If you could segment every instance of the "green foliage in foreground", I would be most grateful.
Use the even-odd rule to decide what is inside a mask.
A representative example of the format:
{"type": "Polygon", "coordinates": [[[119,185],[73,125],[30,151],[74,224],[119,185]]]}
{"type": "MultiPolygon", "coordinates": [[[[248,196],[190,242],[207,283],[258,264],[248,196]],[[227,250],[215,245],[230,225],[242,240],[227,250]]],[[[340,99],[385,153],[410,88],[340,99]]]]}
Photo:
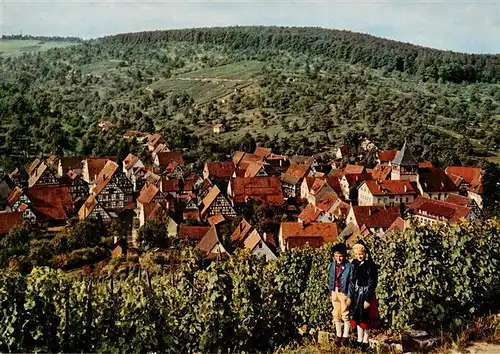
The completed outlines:
{"type": "MultiPolygon", "coordinates": [[[[177,267],[161,274],[138,277],[130,276],[124,279],[69,276],[61,271],[36,268],[26,277],[8,271],[0,274],[0,351],[69,351],[144,352],[148,351],[175,352],[265,351],[290,342],[298,338],[297,327],[306,324],[310,327],[329,329],[331,308],[326,291],[328,262],[332,255],[332,248],[330,244],[319,250],[302,249],[284,253],[279,259],[268,264],[245,253],[239,254],[225,262],[203,269],[199,258],[188,251],[184,252],[177,267]]],[[[378,242],[373,252],[376,261],[381,267],[378,291],[382,314],[387,326],[397,329],[412,325],[421,328],[449,328],[474,315],[487,312],[494,308],[494,301],[500,294],[500,275],[498,271],[500,259],[500,220],[492,220],[477,224],[463,224],[450,228],[417,228],[378,242]]]]}

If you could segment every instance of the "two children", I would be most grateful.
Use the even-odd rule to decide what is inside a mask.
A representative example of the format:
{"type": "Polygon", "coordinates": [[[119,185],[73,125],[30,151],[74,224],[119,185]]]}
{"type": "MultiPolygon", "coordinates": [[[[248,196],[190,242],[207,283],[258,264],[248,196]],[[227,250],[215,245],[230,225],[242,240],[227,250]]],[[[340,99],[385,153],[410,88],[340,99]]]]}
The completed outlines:
{"type": "Polygon", "coordinates": [[[351,262],[347,261],[347,249],[345,244],[337,244],[334,249],[334,260],[329,267],[329,290],[333,307],[333,317],[336,334],[336,345],[341,346],[348,344],[350,327],[357,329],[357,340],[354,345],[364,351],[369,348],[369,339],[370,329],[379,327],[377,304],[375,293],[378,279],[377,268],[370,256],[368,248],[361,242],[353,245],[354,260],[351,262]]]}

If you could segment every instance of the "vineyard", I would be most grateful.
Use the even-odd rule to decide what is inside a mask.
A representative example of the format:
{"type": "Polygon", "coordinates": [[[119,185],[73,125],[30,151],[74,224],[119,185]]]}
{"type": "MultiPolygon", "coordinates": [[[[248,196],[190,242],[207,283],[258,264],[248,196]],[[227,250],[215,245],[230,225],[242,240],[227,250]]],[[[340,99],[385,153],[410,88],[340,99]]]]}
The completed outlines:
{"type": "MultiPolygon", "coordinates": [[[[173,352],[267,351],[300,338],[297,328],[305,324],[308,328],[329,329],[331,308],[327,293],[327,271],[333,248],[329,245],[319,250],[299,249],[285,253],[275,261],[267,263],[242,252],[226,261],[205,267],[200,259],[189,250],[185,250],[175,266],[142,265],[141,269],[135,269],[126,277],[114,272],[99,276],[74,275],[46,268],[36,268],[26,277],[12,271],[0,273],[0,350],[4,352],[44,351],[57,352],[173,352]]],[[[401,234],[382,239],[371,245],[375,261],[381,267],[377,292],[385,327],[399,329],[409,326],[434,330],[447,330],[460,325],[472,316],[497,310],[495,302],[500,293],[500,220],[490,220],[475,224],[464,223],[453,227],[413,228],[401,234]]]]}

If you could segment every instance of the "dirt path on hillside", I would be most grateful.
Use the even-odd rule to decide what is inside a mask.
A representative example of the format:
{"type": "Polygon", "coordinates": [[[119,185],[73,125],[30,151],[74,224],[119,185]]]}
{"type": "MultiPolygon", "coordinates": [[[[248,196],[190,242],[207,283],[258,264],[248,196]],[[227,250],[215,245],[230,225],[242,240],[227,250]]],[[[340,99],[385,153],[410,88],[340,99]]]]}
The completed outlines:
{"type": "Polygon", "coordinates": [[[257,80],[251,79],[235,79],[219,78],[215,78],[195,77],[172,77],[172,79],[180,80],[185,81],[191,81],[212,82],[216,82],[214,83],[223,82],[236,82],[240,83],[245,82],[253,82],[257,80]]]}

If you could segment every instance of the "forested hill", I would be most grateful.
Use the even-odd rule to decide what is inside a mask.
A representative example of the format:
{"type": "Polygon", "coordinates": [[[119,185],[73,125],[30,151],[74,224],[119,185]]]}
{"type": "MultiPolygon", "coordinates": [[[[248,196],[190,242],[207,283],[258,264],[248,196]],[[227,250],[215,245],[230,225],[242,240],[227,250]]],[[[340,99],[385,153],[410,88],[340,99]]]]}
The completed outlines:
{"type": "Polygon", "coordinates": [[[165,136],[171,149],[184,149],[186,159],[199,165],[235,150],[252,151],[257,144],[273,148],[277,154],[319,154],[318,159],[331,160],[338,144],[353,142],[356,135],[366,135],[381,148],[400,148],[406,138],[416,157],[442,165],[478,162],[483,159],[498,160],[500,153],[500,57],[496,55],[474,55],[446,52],[349,32],[312,28],[232,27],[159,31],[124,34],[79,42],[75,38],[5,37],[0,41],[0,167],[7,170],[30,161],[33,157],[53,153],[60,155],[123,156],[140,149],[121,138],[125,130],[158,131],[165,136]],[[217,136],[211,128],[218,123],[225,124],[226,132],[217,136]],[[103,131],[97,125],[102,119],[114,123],[114,127],[103,131]]]}
{"type": "Polygon", "coordinates": [[[182,41],[223,45],[232,50],[242,51],[257,58],[262,58],[281,50],[299,52],[308,55],[323,55],[333,59],[366,66],[376,69],[386,68],[391,71],[399,71],[418,76],[425,81],[429,79],[448,81],[457,83],[466,82],[500,82],[500,55],[485,55],[469,54],[438,50],[354,32],[316,28],[260,27],[224,27],[142,32],[122,34],[103,38],[102,41],[108,45],[129,43],[138,44],[145,44],[182,41]]]}

